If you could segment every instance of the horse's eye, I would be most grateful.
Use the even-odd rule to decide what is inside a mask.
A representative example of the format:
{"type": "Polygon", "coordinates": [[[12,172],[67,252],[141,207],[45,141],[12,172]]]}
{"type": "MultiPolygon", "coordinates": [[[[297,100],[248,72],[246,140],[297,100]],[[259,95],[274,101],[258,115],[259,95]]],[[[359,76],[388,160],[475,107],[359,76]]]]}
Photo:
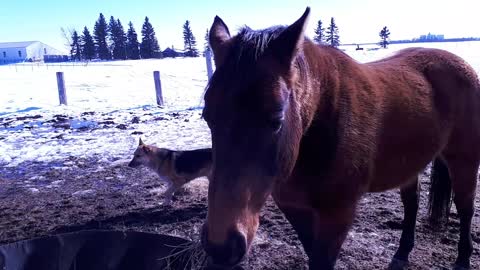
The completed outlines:
{"type": "Polygon", "coordinates": [[[280,118],[271,119],[269,122],[269,126],[274,133],[278,133],[281,129],[284,121],[284,118],[282,117],[280,118]]]}

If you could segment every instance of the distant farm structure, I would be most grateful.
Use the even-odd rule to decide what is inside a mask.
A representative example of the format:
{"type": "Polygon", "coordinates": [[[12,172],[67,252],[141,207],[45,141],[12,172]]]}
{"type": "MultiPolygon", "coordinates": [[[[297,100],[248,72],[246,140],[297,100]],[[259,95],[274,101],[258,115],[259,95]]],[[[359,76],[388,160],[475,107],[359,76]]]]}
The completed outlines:
{"type": "Polygon", "coordinates": [[[185,53],[181,51],[178,51],[173,48],[166,48],[162,53],[162,57],[169,57],[173,58],[178,57],[185,57],[185,53]]]}
{"type": "Polygon", "coordinates": [[[443,34],[433,34],[429,33],[425,35],[422,35],[418,38],[413,39],[414,41],[421,42],[430,42],[439,41],[443,41],[445,38],[443,34]]]}
{"type": "Polygon", "coordinates": [[[36,62],[40,61],[51,62],[55,62],[68,61],[68,56],[65,55],[60,51],[50,46],[39,41],[28,41],[24,42],[8,42],[0,43],[0,64],[4,64],[26,62],[36,62]]]}

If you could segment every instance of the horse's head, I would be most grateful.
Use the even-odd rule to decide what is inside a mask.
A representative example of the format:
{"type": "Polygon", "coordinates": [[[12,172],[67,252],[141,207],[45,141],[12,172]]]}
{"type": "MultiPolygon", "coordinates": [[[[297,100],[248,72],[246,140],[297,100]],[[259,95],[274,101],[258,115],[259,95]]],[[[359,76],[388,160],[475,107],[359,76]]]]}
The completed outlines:
{"type": "Polygon", "coordinates": [[[301,18],[288,27],[278,27],[255,31],[245,27],[238,35],[231,37],[228,28],[220,18],[216,17],[210,31],[210,43],[214,56],[217,69],[211,79],[205,94],[205,105],[203,116],[211,130],[214,163],[208,191],[208,216],[202,232],[202,240],[206,251],[211,257],[213,264],[231,266],[240,262],[249,249],[259,224],[259,214],[263,205],[277,183],[287,177],[292,171],[296,158],[302,133],[301,115],[298,102],[292,92],[299,84],[299,58],[303,57],[302,47],[304,40],[304,31],[309,13],[309,7],[301,18]]]}

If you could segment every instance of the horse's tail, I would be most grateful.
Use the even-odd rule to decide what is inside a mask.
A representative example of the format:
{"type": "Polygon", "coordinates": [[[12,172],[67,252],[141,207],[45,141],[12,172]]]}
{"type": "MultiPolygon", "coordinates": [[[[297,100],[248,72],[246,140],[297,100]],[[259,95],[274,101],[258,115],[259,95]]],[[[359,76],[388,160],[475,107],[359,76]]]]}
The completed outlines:
{"type": "Polygon", "coordinates": [[[447,222],[450,211],[452,200],[452,194],[451,181],[448,168],[444,161],[437,157],[433,162],[431,172],[431,182],[430,187],[428,208],[429,214],[429,220],[431,224],[442,225],[447,222]]]}

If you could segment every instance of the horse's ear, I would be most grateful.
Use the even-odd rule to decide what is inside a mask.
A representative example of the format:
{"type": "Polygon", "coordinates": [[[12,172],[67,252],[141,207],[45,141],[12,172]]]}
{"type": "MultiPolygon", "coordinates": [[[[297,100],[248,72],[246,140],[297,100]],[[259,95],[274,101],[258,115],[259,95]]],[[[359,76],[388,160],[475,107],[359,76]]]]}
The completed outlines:
{"type": "Polygon", "coordinates": [[[231,39],[231,36],[228,28],[221,18],[218,16],[216,16],[210,30],[209,35],[209,42],[212,49],[216,66],[220,65],[220,64],[224,59],[228,50],[227,45],[227,41],[231,39]]]}
{"type": "Polygon", "coordinates": [[[287,67],[289,72],[293,60],[302,47],[304,39],[304,34],[305,30],[308,20],[310,11],[310,7],[307,7],[303,15],[295,22],[291,25],[286,28],[277,38],[273,40],[269,47],[269,49],[275,59],[279,61],[282,66],[287,67]]]}
{"type": "Polygon", "coordinates": [[[142,140],[140,136],[139,141],[139,146],[144,145],[144,144],[142,140]]]}

